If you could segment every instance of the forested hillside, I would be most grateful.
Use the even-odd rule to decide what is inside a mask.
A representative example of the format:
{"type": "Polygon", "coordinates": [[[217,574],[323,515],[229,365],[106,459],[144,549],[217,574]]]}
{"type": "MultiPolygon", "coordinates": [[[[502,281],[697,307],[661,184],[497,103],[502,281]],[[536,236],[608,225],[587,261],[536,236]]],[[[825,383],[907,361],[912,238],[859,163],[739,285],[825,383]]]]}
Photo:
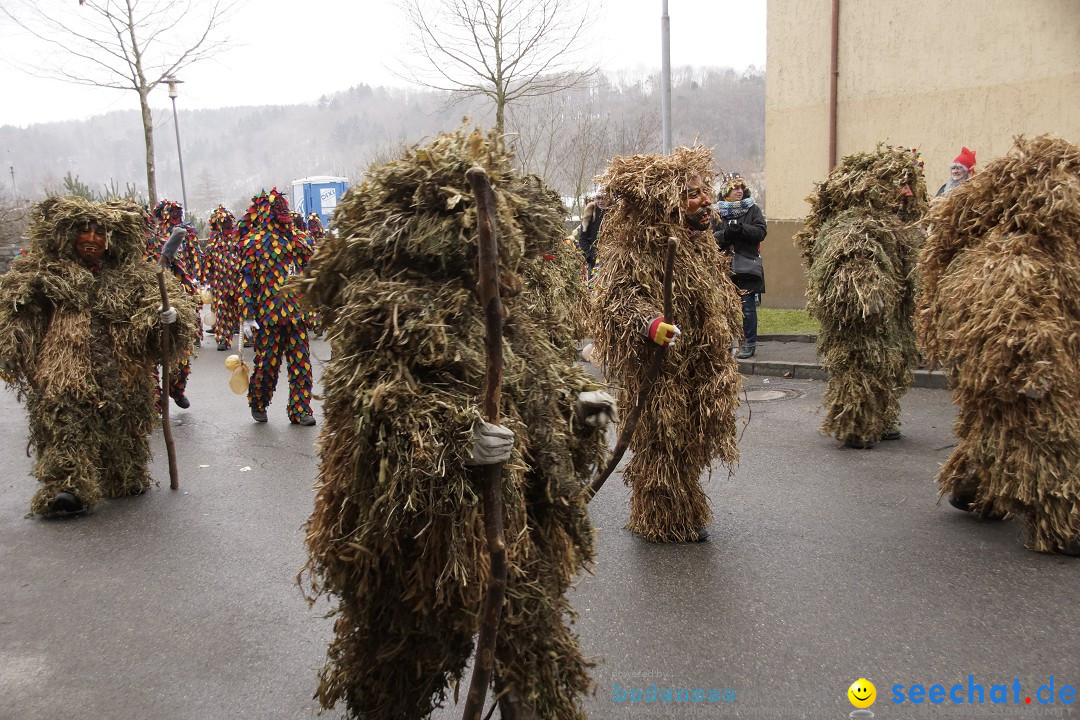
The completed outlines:
{"type": "MultiPolygon", "coordinates": [[[[488,109],[480,102],[449,104],[443,93],[359,85],[307,105],[241,107],[188,111],[179,100],[179,119],[189,210],[202,217],[219,203],[241,212],[254,192],[268,186],[288,187],[292,180],[311,175],[343,175],[356,183],[370,163],[388,160],[405,146],[441,130],[454,128],[468,115],[474,124],[485,124],[488,109]]],[[[626,73],[616,76],[600,75],[589,87],[537,99],[510,109],[507,126],[523,168],[541,175],[565,196],[577,199],[592,189],[592,180],[614,155],[661,150],[659,77],[626,73]]],[[[97,192],[130,184],[145,193],[144,150],[140,122],[135,108],[85,120],[34,125],[27,128],[0,127],[0,143],[6,162],[14,168],[19,199],[24,202],[63,190],[63,179],[68,172],[97,192]]],[[[685,68],[673,72],[673,136],[675,144],[701,143],[716,147],[717,166],[752,176],[764,200],[764,72],[685,68]]],[[[155,113],[157,181],[161,195],[180,201],[181,190],[171,109],[155,113]]],[[[11,179],[5,177],[4,196],[12,196],[11,179]]]]}

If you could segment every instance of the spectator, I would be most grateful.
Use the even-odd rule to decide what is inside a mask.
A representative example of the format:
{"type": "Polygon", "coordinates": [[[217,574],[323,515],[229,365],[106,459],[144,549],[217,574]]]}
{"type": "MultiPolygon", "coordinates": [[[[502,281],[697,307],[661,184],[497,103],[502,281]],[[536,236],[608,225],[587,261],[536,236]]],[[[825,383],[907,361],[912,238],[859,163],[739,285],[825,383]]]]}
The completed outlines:
{"type": "Polygon", "coordinates": [[[937,192],[935,197],[942,197],[947,195],[954,189],[968,180],[975,172],[974,168],[976,161],[976,156],[975,151],[971,150],[966,147],[962,147],[960,154],[956,157],[950,167],[950,180],[941,186],[937,192]]]}
{"type": "Polygon", "coordinates": [[[738,356],[742,360],[755,355],[757,339],[757,307],[760,294],[764,292],[764,277],[760,254],[760,244],[767,236],[767,227],[763,212],[757,206],[742,176],[737,173],[730,173],[724,177],[717,194],[723,199],[713,205],[720,218],[713,223],[714,235],[722,251],[732,259],[731,279],[740,292],[743,316],[743,341],[738,356]]]}

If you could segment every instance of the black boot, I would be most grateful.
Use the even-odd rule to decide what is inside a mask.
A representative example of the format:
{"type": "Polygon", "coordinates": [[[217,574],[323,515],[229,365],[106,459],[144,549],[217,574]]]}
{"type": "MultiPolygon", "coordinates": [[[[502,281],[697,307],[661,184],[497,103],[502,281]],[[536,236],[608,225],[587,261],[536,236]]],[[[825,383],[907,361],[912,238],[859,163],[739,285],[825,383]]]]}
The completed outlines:
{"type": "Polygon", "coordinates": [[[70,492],[62,491],[57,494],[50,502],[50,516],[60,517],[76,515],[85,512],[86,508],[83,502],[76,496],[70,492]]]}

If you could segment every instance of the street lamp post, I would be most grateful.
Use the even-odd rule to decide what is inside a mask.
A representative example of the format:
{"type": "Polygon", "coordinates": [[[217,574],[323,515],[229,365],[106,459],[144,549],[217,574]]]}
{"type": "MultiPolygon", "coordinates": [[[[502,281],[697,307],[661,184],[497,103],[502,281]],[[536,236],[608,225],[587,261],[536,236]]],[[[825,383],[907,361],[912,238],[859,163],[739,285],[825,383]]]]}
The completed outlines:
{"type": "Polygon", "coordinates": [[[661,90],[662,114],[663,150],[664,155],[671,153],[672,148],[671,115],[671,81],[670,58],[670,19],[668,13],[668,0],[662,0],[662,15],[661,19],[662,49],[661,90]]]}
{"type": "Polygon", "coordinates": [[[174,118],[174,125],[176,136],[183,203],[185,219],[188,211],[188,204],[186,194],[186,186],[184,175],[180,135],[177,116],[176,105],[177,91],[176,86],[184,82],[170,75],[164,79],[168,85],[169,95],[171,99],[174,118]]]}

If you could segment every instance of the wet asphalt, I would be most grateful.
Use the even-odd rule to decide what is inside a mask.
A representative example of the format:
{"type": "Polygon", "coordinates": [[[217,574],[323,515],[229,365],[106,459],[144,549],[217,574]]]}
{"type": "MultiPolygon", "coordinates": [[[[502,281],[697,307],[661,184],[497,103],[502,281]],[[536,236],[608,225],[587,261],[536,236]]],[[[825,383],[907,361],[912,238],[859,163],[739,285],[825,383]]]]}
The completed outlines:
{"type": "MultiPolygon", "coordinates": [[[[654,546],[621,529],[628,511],[628,490],[615,474],[590,506],[597,533],[597,562],[571,593],[583,650],[595,661],[596,692],[584,702],[589,718],[843,718],[854,710],[846,695],[850,683],[865,677],[877,686],[876,718],[1080,717],[1080,699],[1067,706],[1068,685],[1080,692],[1080,560],[1025,551],[1022,528],[1015,521],[982,522],[937,502],[934,475],[951,450],[954,413],[947,390],[914,388],[903,398],[903,438],[866,450],[845,449],[818,433],[823,381],[755,375],[746,377],[747,397],[777,397],[744,404],[740,463],[730,471],[718,465],[705,478],[715,513],[708,543],[654,546]],[[942,685],[945,695],[913,704],[909,695],[913,685],[942,685]],[[662,701],[664,689],[686,688],[687,700],[662,701]],[[992,703],[993,685],[1007,685],[1006,702],[992,703]],[[1055,703],[1039,704],[1045,697],[1052,677],[1055,703]]],[[[182,489],[171,492],[161,433],[155,433],[153,474],[161,485],[138,498],[105,501],[86,516],[58,522],[25,517],[35,487],[26,450],[26,414],[10,392],[0,395],[0,649],[0,719],[5,720],[209,720],[314,718],[319,710],[312,696],[331,630],[326,604],[308,605],[295,578],[304,558],[302,527],[312,508],[317,430],[288,424],[283,381],[264,425],[252,422],[243,398],[229,392],[223,357],[206,338],[189,385],[190,410],[172,409],[182,489]]],[[[318,340],[312,344],[317,378],[330,347],[318,340]]],[[[438,710],[434,718],[460,718],[461,707],[438,710]]],[[[341,708],[322,717],[342,718],[341,708]]]]}

